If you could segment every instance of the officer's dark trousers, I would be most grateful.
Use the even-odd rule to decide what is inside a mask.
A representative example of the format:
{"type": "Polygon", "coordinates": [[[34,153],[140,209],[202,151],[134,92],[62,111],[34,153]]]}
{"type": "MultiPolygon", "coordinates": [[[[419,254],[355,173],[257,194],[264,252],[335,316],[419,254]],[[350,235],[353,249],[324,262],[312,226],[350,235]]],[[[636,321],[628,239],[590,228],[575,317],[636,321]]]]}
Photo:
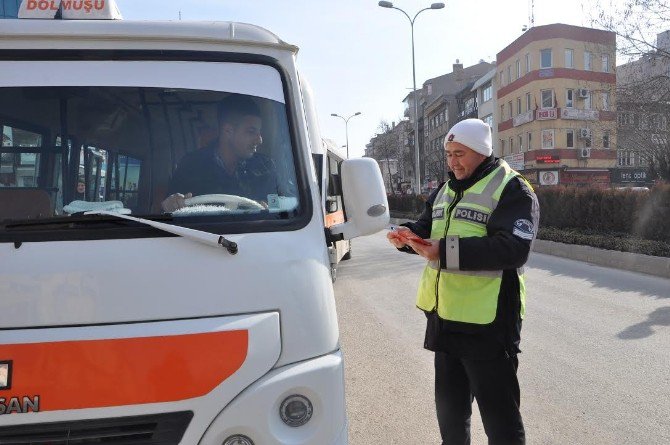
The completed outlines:
{"type": "Polygon", "coordinates": [[[485,431],[488,437],[489,445],[525,445],[525,433],[519,409],[520,405],[520,392],[516,372],[518,365],[517,358],[502,357],[491,360],[473,360],[454,357],[441,352],[435,352],[435,397],[438,421],[442,439],[442,445],[467,445],[471,444],[470,433],[470,424],[473,396],[477,401],[485,431]]]}

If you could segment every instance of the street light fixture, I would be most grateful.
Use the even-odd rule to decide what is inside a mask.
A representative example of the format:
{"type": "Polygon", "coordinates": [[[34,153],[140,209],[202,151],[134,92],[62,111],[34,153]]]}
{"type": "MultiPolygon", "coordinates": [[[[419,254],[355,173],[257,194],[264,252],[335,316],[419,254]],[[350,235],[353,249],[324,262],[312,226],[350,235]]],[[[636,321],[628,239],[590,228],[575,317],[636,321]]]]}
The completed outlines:
{"type": "Polygon", "coordinates": [[[347,160],[349,157],[349,153],[348,132],[348,120],[356,116],[361,115],[361,112],[356,112],[356,113],[346,118],[335,113],[332,113],[331,116],[336,117],[338,117],[344,120],[345,124],[346,144],[346,154],[347,160]]]}
{"type": "Polygon", "coordinates": [[[403,13],[409,20],[411,27],[412,59],[413,81],[414,120],[414,150],[415,172],[415,193],[418,195],[421,191],[420,175],[419,142],[418,119],[418,100],[416,92],[416,78],[415,59],[414,36],[414,23],[419,14],[424,11],[434,9],[434,10],[441,9],[445,7],[444,3],[432,3],[431,6],[420,10],[412,18],[402,9],[394,6],[392,2],[388,1],[379,1],[378,6],[385,8],[395,9],[403,13]]]}

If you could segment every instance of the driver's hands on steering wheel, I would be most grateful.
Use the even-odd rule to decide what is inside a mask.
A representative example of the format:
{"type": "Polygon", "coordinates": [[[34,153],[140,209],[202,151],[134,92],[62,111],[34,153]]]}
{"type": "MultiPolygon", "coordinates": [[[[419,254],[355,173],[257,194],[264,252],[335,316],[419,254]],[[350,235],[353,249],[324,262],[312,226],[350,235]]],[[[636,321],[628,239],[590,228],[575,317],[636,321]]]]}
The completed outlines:
{"type": "Polygon", "coordinates": [[[182,193],[176,193],[167,197],[161,204],[163,211],[170,213],[175,211],[181,208],[186,207],[185,200],[192,197],[192,193],[180,194],[182,193]]]}

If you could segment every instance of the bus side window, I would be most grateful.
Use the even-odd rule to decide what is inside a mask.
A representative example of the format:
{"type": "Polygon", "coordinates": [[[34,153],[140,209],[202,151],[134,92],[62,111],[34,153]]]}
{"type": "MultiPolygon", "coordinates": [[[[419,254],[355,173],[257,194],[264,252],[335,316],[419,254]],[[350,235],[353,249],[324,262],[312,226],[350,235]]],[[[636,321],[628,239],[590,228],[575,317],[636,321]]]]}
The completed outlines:
{"type": "Polygon", "coordinates": [[[141,174],[142,161],[126,155],[116,154],[113,158],[111,170],[110,187],[109,199],[123,201],[125,208],[137,208],[139,204],[139,187],[141,174]]]}
{"type": "Polygon", "coordinates": [[[336,159],[328,158],[328,185],[326,201],[327,213],[333,213],[342,210],[341,202],[342,190],[339,168],[339,164],[336,159]]]}

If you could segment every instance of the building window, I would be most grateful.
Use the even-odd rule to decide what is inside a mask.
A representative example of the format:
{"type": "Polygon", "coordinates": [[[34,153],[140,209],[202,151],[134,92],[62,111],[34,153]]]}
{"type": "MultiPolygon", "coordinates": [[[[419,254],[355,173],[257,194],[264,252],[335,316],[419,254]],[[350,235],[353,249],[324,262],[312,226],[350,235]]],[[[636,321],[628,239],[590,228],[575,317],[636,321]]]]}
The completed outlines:
{"type": "Polygon", "coordinates": [[[565,68],[574,68],[574,53],[573,49],[566,49],[565,52],[565,68]]]}
{"type": "Polygon", "coordinates": [[[592,70],[592,53],[588,51],[584,51],[584,70],[588,71],[592,70]]]}
{"type": "Polygon", "coordinates": [[[530,72],[531,70],[531,60],[530,53],[527,53],[525,56],[526,70],[526,74],[530,72]]]}
{"type": "Polygon", "coordinates": [[[514,152],[514,140],[511,136],[509,139],[509,148],[510,154],[513,154],[514,152]]]}
{"type": "Polygon", "coordinates": [[[603,148],[610,148],[610,137],[609,130],[608,132],[607,130],[603,132],[603,140],[602,144],[603,148]]]}
{"type": "Polygon", "coordinates": [[[500,121],[503,122],[505,121],[504,108],[504,104],[501,104],[500,107],[500,121]]]}
{"type": "Polygon", "coordinates": [[[637,162],[636,160],[638,166],[644,167],[648,166],[648,159],[647,157],[642,155],[639,153],[637,153],[636,158],[637,162]]]}
{"type": "Polygon", "coordinates": [[[517,98],[517,114],[521,114],[522,112],[521,97],[517,98]]]}
{"type": "Polygon", "coordinates": [[[521,70],[521,64],[520,60],[517,59],[516,62],[516,77],[518,80],[521,76],[522,75],[521,70]]]}
{"type": "Polygon", "coordinates": [[[519,153],[522,153],[524,151],[523,148],[523,139],[522,135],[519,135],[518,137],[519,153]]]}
{"type": "Polygon", "coordinates": [[[554,106],[554,101],[553,90],[541,90],[541,108],[553,108],[554,106]]]}
{"type": "Polygon", "coordinates": [[[565,107],[568,108],[573,108],[574,104],[574,90],[572,89],[567,89],[566,92],[566,102],[565,107]]]}
{"type": "Polygon", "coordinates": [[[545,149],[553,149],[554,147],[554,131],[553,129],[550,129],[546,130],[542,130],[542,148],[545,149]]]}
{"type": "Polygon", "coordinates": [[[602,110],[608,111],[610,108],[610,97],[609,92],[602,92],[602,110]]]}
{"type": "Polygon", "coordinates": [[[632,151],[624,150],[618,150],[617,153],[617,162],[618,166],[633,166],[634,164],[633,160],[634,158],[633,153],[632,151]]]}
{"type": "Polygon", "coordinates": [[[432,95],[432,84],[430,83],[428,84],[427,85],[427,95],[432,95]]]}
{"type": "Polygon", "coordinates": [[[584,139],[584,147],[589,148],[592,146],[592,138],[594,137],[594,133],[592,129],[591,133],[591,137],[588,137],[584,139]]]}
{"type": "Polygon", "coordinates": [[[532,109],[531,102],[531,93],[526,93],[526,107],[527,111],[528,111],[532,109]]]}
{"type": "Polygon", "coordinates": [[[500,72],[499,73],[499,83],[500,87],[503,87],[504,85],[504,75],[502,71],[500,72]]]}
{"type": "Polygon", "coordinates": [[[566,132],[566,147],[569,148],[574,148],[574,130],[570,129],[569,128],[566,132]]]}
{"type": "Polygon", "coordinates": [[[507,82],[508,84],[512,82],[511,73],[511,65],[507,67],[507,82]]]}
{"type": "Polygon", "coordinates": [[[501,139],[500,138],[501,152],[501,156],[504,156],[505,154],[505,140],[501,139]]]}
{"type": "Polygon", "coordinates": [[[481,119],[485,122],[485,123],[491,127],[493,126],[493,118],[492,114],[490,114],[481,119]]]}
{"type": "Polygon", "coordinates": [[[609,59],[609,54],[603,54],[602,57],[602,71],[606,73],[610,72],[609,59]]]}
{"type": "Polygon", "coordinates": [[[552,66],[552,50],[550,49],[544,49],[540,51],[541,61],[540,68],[551,68],[552,66]]]}
{"type": "Polygon", "coordinates": [[[527,134],[527,151],[530,151],[532,148],[531,142],[532,140],[532,134],[533,133],[529,132],[527,134]]]}
{"type": "Polygon", "coordinates": [[[486,102],[492,99],[492,85],[489,81],[482,89],[482,94],[483,102],[486,102]]]}
{"type": "Polygon", "coordinates": [[[513,115],[513,110],[512,101],[509,101],[508,104],[508,108],[509,118],[512,119],[513,115]]]}
{"type": "Polygon", "coordinates": [[[590,91],[589,91],[586,98],[584,98],[584,109],[588,109],[587,110],[592,108],[592,96],[590,91]]]}

